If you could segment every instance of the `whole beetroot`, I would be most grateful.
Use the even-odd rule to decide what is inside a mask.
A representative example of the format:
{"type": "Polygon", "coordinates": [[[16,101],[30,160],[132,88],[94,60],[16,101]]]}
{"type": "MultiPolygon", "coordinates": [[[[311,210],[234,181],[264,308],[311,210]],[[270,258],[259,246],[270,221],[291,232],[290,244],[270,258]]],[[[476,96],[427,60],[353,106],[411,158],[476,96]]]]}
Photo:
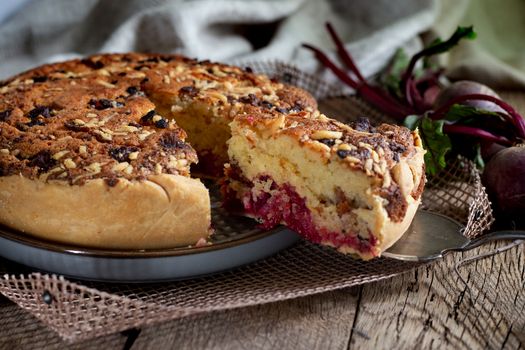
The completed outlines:
{"type": "MultiPolygon", "coordinates": [[[[482,94],[500,98],[496,92],[487,86],[477,82],[471,81],[463,80],[461,81],[457,81],[442,90],[437,97],[434,103],[436,108],[438,108],[445,104],[449,101],[459,96],[475,94],[482,94]]],[[[493,102],[476,100],[462,102],[462,104],[491,112],[495,112],[504,113],[504,110],[493,102]]]]}
{"type": "Polygon", "coordinates": [[[508,220],[512,220],[521,228],[525,226],[525,144],[504,149],[495,154],[486,165],[482,177],[483,182],[486,187],[490,198],[493,204],[493,208],[499,217],[508,220]]]}

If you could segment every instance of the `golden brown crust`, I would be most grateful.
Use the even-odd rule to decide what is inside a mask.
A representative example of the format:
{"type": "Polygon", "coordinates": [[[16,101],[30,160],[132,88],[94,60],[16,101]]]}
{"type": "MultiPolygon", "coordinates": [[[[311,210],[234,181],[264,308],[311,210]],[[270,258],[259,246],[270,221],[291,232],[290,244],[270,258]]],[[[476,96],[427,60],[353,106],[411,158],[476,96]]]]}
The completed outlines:
{"type": "Polygon", "coordinates": [[[241,115],[236,118],[236,122],[256,128],[264,132],[286,134],[300,140],[304,147],[308,147],[317,152],[324,154],[327,159],[343,162],[350,168],[363,171],[372,176],[384,174],[385,168],[391,168],[398,162],[400,158],[412,156],[415,152],[415,141],[409,129],[399,126],[383,124],[374,129],[369,123],[367,130],[358,126],[366,123],[362,121],[348,125],[326,117],[317,111],[302,111],[284,116],[277,114],[253,114],[241,115]],[[386,162],[382,167],[378,166],[381,161],[386,162]]]}
{"type": "Polygon", "coordinates": [[[138,182],[122,180],[112,187],[108,187],[102,179],[86,181],[84,185],[72,185],[59,181],[43,182],[18,175],[0,177],[0,222],[20,231],[49,240],[78,245],[102,248],[129,249],[138,249],[161,248],[192,244],[209,235],[210,209],[208,191],[200,181],[178,175],[163,174],[153,175],[146,180],[138,182]]]}
{"type": "Polygon", "coordinates": [[[28,178],[67,181],[71,184],[80,184],[91,179],[102,178],[113,184],[120,178],[138,180],[161,173],[189,175],[189,166],[197,161],[195,151],[185,142],[186,134],[169,116],[160,116],[154,109],[159,105],[186,108],[191,103],[201,103],[216,110],[216,114],[227,121],[244,110],[264,110],[273,113],[287,113],[304,108],[315,108],[316,104],[312,97],[304,91],[275,82],[262,75],[253,74],[239,68],[206,61],[202,62],[174,55],[129,54],[109,54],[42,66],[19,75],[5,82],[0,89],[0,177],[21,173],[28,178]]]}
{"type": "Polygon", "coordinates": [[[382,239],[377,249],[379,255],[393,245],[396,241],[400,239],[407,230],[411,223],[416,213],[419,206],[420,202],[419,200],[415,201],[415,200],[407,204],[407,208],[405,214],[403,218],[397,222],[392,220],[385,223],[383,230],[382,239]]]}

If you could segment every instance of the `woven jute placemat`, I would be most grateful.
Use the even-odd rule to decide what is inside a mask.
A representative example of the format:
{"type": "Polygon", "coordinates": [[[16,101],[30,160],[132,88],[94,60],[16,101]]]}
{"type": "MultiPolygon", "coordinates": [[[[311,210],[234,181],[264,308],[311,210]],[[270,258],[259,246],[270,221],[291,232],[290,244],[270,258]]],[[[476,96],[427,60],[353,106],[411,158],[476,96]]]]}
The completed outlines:
{"type": "MultiPolygon", "coordinates": [[[[218,310],[223,310],[273,302],[339,289],[388,278],[416,268],[420,263],[406,262],[382,258],[367,262],[359,261],[338,253],[332,249],[311,244],[304,241],[267,259],[208,277],[167,283],[145,284],[117,284],[76,281],[49,274],[38,273],[0,259],[0,292],[29,312],[59,334],[64,340],[73,341],[91,338],[167,320],[218,310]]],[[[489,201],[480,181],[479,174],[473,164],[459,157],[447,170],[429,179],[423,197],[423,208],[444,214],[465,225],[464,234],[469,237],[480,235],[489,227],[493,220],[489,201]]],[[[295,68],[279,62],[249,64],[253,69],[310,91],[320,102],[320,109],[330,116],[347,122],[363,115],[375,122],[391,121],[357,98],[350,96],[336,97],[341,95],[341,91],[326,84],[313,76],[302,73],[295,68]]]]}

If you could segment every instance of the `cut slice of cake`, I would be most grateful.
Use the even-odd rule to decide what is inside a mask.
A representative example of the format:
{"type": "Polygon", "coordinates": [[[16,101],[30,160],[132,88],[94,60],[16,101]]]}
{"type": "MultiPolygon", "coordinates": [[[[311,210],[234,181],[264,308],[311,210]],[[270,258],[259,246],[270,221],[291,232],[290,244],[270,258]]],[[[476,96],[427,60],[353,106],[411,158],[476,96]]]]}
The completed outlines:
{"type": "Polygon", "coordinates": [[[419,204],[425,180],[424,171],[423,150],[418,134],[402,127],[383,124],[375,129],[364,119],[350,126],[328,118],[318,112],[300,112],[289,116],[277,114],[239,116],[231,123],[232,137],[228,142],[230,163],[226,168],[227,178],[222,187],[229,204],[240,202],[246,213],[260,221],[263,227],[270,228],[279,224],[284,224],[310,241],[332,246],[341,252],[353,254],[367,260],[378,256],[401,236],[410,224],[419,204]]]}

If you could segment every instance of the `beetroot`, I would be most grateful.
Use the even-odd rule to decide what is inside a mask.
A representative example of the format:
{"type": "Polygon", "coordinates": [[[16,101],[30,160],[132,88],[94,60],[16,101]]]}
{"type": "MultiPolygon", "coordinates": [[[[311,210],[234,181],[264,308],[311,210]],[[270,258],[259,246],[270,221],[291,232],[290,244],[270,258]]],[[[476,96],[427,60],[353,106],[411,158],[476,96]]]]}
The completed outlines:
{"type": "Polygon", "coordinates": [[[523,227],[525,224],[525,145],[506,148],[496,153],[486,165],[484,170],[482,179],[487,188],[487,191],[493,204],[493,208],[500,219],[513,220],[518,226],[523,227]]]}
{"type": "MultiPolygon", "coordinates": [[[[471,81],[464,80],[455,82],[441,90],[434,103],[435,108],[439,108],[451,100],[459,96],[465,95],[480,94],[492,96],[498,98],[500,98],[496,92],[487,86],[477,82],[471,81]]],[[[466,101],[462,103],[464,105],[487,111],[501,113],[505,112],[503,109],[492,102],[480,100],[474,100],[470,101],[466,101]]]]}

